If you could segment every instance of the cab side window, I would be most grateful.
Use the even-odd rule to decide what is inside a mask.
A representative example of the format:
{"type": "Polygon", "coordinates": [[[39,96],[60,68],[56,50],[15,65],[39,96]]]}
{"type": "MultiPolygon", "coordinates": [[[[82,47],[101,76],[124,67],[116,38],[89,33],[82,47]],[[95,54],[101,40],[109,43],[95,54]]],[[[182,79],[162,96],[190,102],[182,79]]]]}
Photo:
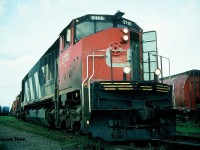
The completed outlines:
{"type": "Polygon", "coordinates": [[[60,50],[61,54],[64,50],[65,52],[65,50],[71,43],[72,39],[71,38],[72,35],[71,32],[72,34],[71,27],[69,27],[67,28],[61,33],[60,38],[60,50]]]}
{"type": "Polygon", "coordinates": [[[68,47],[70,45],[71,41],[71,28],[70,28],[66,30],[65,43],[65,47],[68,47]]]}

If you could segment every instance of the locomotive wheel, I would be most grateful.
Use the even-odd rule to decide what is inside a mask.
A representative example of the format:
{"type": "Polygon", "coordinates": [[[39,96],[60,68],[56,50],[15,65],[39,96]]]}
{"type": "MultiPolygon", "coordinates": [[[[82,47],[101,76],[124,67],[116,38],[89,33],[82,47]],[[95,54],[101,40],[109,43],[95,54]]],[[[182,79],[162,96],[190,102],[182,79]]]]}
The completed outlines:
{"type": "Polygon", "coordinates": [[[111,51],[112,51],[112,55],[117,56],[121,54],[122,52],[122,47],[120,43],[116,42],[112,42],[112,44],[111,42],[109,46],[111,51]]]}

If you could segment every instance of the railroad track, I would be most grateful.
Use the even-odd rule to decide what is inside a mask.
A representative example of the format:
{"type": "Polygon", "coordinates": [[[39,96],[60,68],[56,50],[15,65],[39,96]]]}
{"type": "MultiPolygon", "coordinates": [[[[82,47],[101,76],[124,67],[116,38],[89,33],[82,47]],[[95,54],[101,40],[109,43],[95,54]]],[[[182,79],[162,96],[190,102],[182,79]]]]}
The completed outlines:
{"type": "Polygon", "coordinates": [[[179,135],[177,134],[172,137],[173,140],[178,140],[187,141],[193,143],[197,143],[198,144],[199,143],[200,145],[200,134],[198,133],[199,134],[195,133],[197,134],[193,134],[193,136],[179,135]]]}
{"type": "MultiPolygon", "coordinates": [[[[128,145],[124,146],[126,145],[122,146],[117,146],[113,149],[116,150],[138,150],[138,147],[126,146],[128,145]]],[[[140,150],[147,150],[144,148],[140,148],[140,150]]]]}
{"type": "Polygon", "coordinates": [[[179,132],[177,131],[175,135],[173,136],[176,137],[180,137],[178,138],[184,137],[188,137],[196,139],[199,139],[200,141],[200,133],[196,132],[185,132],[187,133],[179,132]]]}
{"type": "Polygon", "coordinates": [[[130,144],[115,145],[114,150],[139,150],[137,149],[143,150],[150,149],[154,149],[175,150],[190,149],[194,150],[197,149],[199,150],[200,148],[200,137],[192,137],[188,136],[174,135],[172,138],[163,140],[164,139],[154,139],[147,141],[134,141],[134,143],[132,144],[128,143],[130,144]]]}
{"type": "Polygon", "coordinates": [[[200,143],[198,142],[199,143],[195,142],[192,142],[190,138],[190,141],[186,140],[187,139],[182,140],[178,139],[174,140],[166,140],[156,139],[152,139],[153,145],[163,145],[170,149],[181,149],[179,150],[184,149],[193,149],[191,150],[197,149],[199,150],[200,148],[200,143]]]}

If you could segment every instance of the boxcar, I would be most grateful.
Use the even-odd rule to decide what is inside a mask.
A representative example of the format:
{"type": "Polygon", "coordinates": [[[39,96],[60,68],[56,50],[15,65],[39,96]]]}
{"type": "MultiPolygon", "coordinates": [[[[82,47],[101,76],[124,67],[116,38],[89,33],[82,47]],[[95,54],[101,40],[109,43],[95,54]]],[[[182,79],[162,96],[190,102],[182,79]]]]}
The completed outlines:
{"type": "Polygon", "coordinates": [[[0,116],[2,113],[2,106],[0,104],[0,116]]]}
{"type": "Polygon", "coordinates": [[[9,115],[11,113],[9,111],[9,107],[7,106],[3,106],[2,109],[2,115],[9,115]]]}
{"type": "Polygon", "coordinates": [[[20,111],[20,98],[19,100],[20,96],[19,94],[13,102],[12,105],[10,112],[11,115],[14,116],[19,117],[20,111]]]}
{"type": "Polygon", "coordinates": [[[169,84],[173,85],[173,100],[174,108],[176,108],[181,112],[179,116],[179,117],[183,118],[182,119],[186,117],[186,116],[194,119],[198,119],[200,118],[199,114],[200,104],[200,70],[191,70],[171,76],[171,78],[167,77],[168,78],[164,78],[164,82],[169,84]]]}

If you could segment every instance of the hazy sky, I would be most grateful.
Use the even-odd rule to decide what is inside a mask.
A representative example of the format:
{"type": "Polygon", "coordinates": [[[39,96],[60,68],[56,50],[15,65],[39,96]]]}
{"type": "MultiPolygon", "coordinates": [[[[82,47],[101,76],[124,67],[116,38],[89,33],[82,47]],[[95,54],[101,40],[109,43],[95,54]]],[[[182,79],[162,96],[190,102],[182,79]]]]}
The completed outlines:
{"type": "MultiPolygon", "coordinates": [[[[175,74],[194,69],[200,69],[200,51],[200,1],[198,0],[133,0],[0,0],[0,105],[6,105],[11,106],[12,102],[19,93],[21,89],[21,81],[27,73],[56,39],[62,30],[72,19],[88,14],[113,14],[118,10],[125,12],[124,17],[137,23],[144,31],[155,30],[157,31],[158,43],[158,51],[160,55],[170,58],[171,64],[171,74],[175,74]]],[[[167,61],[165,60],[164,69],[168,70],[167,65],[167,61]]]]}

